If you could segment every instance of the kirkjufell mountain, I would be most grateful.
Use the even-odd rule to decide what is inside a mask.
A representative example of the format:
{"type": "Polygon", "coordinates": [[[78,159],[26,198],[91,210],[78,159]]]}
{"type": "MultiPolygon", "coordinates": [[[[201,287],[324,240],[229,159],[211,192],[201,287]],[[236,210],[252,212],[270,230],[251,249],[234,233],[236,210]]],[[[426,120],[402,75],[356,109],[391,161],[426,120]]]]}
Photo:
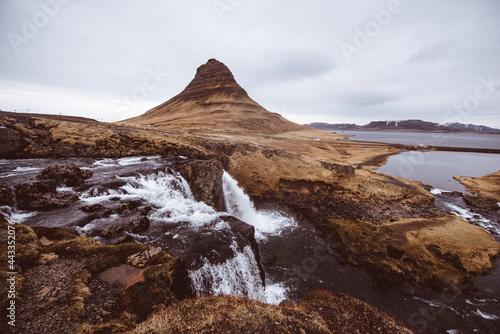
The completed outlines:
{"type": "Polygon", "coordinates": [[[256,134],[278,134],[293,131],[308,130],[304,126],[288,121],[280,115],[268,111],[248,96],[247,92],[237,83],[228,67],[216,59],[210,59],[207,63],[199,67],[194,78],[181,93],[162,104],[139,116],[118,122],[120,124],[160,128],[199,130],[229,133],[256,134]]]}

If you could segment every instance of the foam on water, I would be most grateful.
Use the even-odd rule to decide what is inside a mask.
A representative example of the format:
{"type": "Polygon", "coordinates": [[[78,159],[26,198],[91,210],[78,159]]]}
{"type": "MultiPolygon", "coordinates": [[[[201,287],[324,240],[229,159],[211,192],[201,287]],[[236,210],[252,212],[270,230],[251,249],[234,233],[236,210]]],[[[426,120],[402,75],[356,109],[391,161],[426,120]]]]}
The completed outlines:
{"type": "Polygon", "coordinates": [[[500,234],[500,226],[497,225],[492,221],[488,219],[477,213],[475,213],[465,208],[463,208],[451,203],[445,203],[446,206],[451,209],[452,213],[460,217],[469,222],[480,226],[490,233],[500,234]]]}
{"type": "Polygon", "coordinates": [[[239,187],[237,181],[232,178],[227,172],[224,172],[223,177],[223,185],[225,201],[228,213],[245,222],[255,227],[257,240],[262,241],[266,239],[267,235],[278,235],[286,228],[293,228],[297,226],[297,224],[294,219],[283,214],[277,211],[265,210],[256,210],[251,200],[245,193],[243,188],[239,187]]]}
{"type": "Polygon", "coordinates": [[[4,214],[9,222],[22,223],[26,220],[38,214],[39,213],[35,211],[31,212],[28,212],[20,210],[16,210],[8,206],[3,206],[1,207],[0,208],[0,212],[4,214]]]}
{"type": "Polygon", "coordinates": [[[278,283],[274,283],[266,282],[265,293],[265,295],[266,303],[275,305],[279,305],[283,300],[287,299],[288,292],[289,290],[285,285],[283,282],[278,283]]]}
{"type": "Polygon", "coordinates": [[[482,310],[476,309],[476,311],[473,311],[473,313],[485,319],[490,320],[500,320],[500,316],[490,314],[480,311],[482,310]]]}
{"type": "Polygon", "coordinates": [[[192,225],[197,226],[205,225],[218,217],[218,213],[214,209],[202,202],[198,202],[194,198],[186,180],[176,173],[159,172],[154,174],[144,175],[137,177],[118,177],[128,183],[115,190],[108,190],[102,191],[98,188],[91,188],[79,198],[87,204],[97,204],[115,198],[122,200],[141,199],[153,206],[156,209],[151,211],[148,217],[153,221],[166,223],[183,221],[192,223],[192,225]]]}
{"type": "Polygon", "coordinates": [[[434,188],[430,190],[430,193],[434,195],[438,195],[444,193],[448,193],[452,191],[446,190],[445,190],[437,188],[434,188]]]}

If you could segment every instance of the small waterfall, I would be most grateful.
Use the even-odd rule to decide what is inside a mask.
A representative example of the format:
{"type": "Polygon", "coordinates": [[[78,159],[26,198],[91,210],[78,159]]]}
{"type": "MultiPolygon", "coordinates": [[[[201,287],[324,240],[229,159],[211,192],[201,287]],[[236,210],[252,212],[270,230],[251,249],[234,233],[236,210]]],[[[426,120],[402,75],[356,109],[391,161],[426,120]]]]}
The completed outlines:
{"type": "Polygon", "coordinates": [[[216,295],[227,294],[241,296],[246,296],[252,299],[264,302],[266,301],[266,296],[255,255],[250,246],[245,246],[242,252],[236,250],[237,246],[233,244],[232,248],[237,255],[223,263],[216,265],[212,264],[207,261],[200,269],[188,272],[197,295],[211,294],[216,295]]]}
{"type": "Polygon", "coordinates": [[[229,214],[255,227],[257,241],[265,241],[268,235],[278,235],[286,228],[293,228],[297,226],[297,224],[294,219],[283,214],[277,211],[265,210],[256,210],[248,195],[245,194],[244,189],[239,187],[238,183],[226,172],[223,173],[223,187],[226,206],[229,214]]]}

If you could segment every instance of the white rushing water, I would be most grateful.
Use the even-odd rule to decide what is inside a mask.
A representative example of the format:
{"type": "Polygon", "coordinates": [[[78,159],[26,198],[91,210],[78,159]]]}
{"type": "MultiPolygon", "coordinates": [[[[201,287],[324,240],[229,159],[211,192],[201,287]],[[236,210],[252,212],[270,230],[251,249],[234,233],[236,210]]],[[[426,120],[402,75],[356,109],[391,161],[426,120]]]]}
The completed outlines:
{"type": "Polygon", "coordinates": [[[220,215],[212,208],[204,203],[196,201],[193,196],[186,180],[176,173],[172,172],[159,172],[154,174],[144,175],[137,177],[122,177],[118,179],[126,181],[126,184],[115,190],[112,189],[103,191],[96,187],[91,188],[79,198],[87,204],[93,204],[100,203],[115,198],[122,200],[131,200],[138,199],[143,200],[151,205],[155,209],[150,212],[148,218],[154,222],[161,223],[177,222],[182,221],[191,223],[193,227],[204,225],[211,222],[220,215]]]}
{"type": "Polygon", "coordinates": [[[249,197],[233,178],[226,172],[223,173],[223,185],[225,201],[228,213],[241,220],[255,227],[256,234],[256,238],[258,241],[262,241],[266,240],[267,235],[279,235],[285,228],[293,228],[297,226],[296,221],[291,217],[289,217],[277,211],[267,210],[257,210],[249,197]]]}
{"type": "MultiPolygon", "coordinates": [[[[105,190],[98,187],[93,187],[80,196],[80,200],[87,204],[93,204],[102,203],[113,199],[128,200],[140,199],[151,205],[154,209],[148,213],[148,217],[154,224],[165,224],[179,222],[189,222],[192,228],[207,226],[218,219],[221,214],[206,204],[195,200],[186,180],[176,172],[166,170],[161,172],[135,177],[119,177],[125,184],[117,189],[111,189],[105,190]]],[[[189,273],[194,289],[198,295],[207,294],[217,295],[221,294],[244,295],[256,300],[269,303],[277,304],[287,297],[287,289],[281,282],[266,282],[266,288],[262,283],[259,270],[258,263],[252,250],[249,246],[240,251],[233,244],[232,248],[236,255],[221,264],[212,264],[207,260],[202,267],[189,273]]],[[[255,227],[256,240],[264,243],[269,235],[278,235],[286,228],[293,228],[297,226],[295,220],[277,211],[255,209],[254,205],[244,191],[230,175],[225,172],[223,178],[223,190],[228,213],[245,222],[255,227]]],[[[212,225],[214,229],[230,229],[226,222],[221,221],[212,225]]],[[[106,166],[117,163],[111,160],[106,160],[94,165],[95,167],[106,166]]],[[[124,164],[138,162],[137,158],[120,162],[124,164]]],[[[82,231],[88,230],[84,227],[82,231]]]]}
{"type": "Polygon", "coordinates": [[[247,296],[252,299],[264,302],[266,301],[265,290],[261,280],[259,268],[255,256],[250,246],[246,246],[241,253],[236,249],[237,245],[233,244],[232,249],[236,252],[236,256],[221,264],[212,264],[207,261],[200,269],[188,272],[193,284],[193,288],[198,296],[206,294],[218,295],[225,294],[240,296],[247,296]]]}

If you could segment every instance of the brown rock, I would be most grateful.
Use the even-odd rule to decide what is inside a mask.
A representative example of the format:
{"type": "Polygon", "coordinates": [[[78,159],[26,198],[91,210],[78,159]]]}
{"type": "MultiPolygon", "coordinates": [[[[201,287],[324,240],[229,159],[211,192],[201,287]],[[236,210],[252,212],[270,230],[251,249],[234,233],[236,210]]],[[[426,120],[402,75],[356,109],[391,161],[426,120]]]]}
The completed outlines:
{"type": "Polygon", "coordinates": [[[131,230],[133,233],[137,233],[145,231],[149,228],[150,224],[150,223],[149,219],[145,216],[139,216],[135,218],[130,222],[131,230]]]}
{"type": "Polygon", "coordinates": [[[218,211],[226,211],[223,192],[222,181],[223,170],[222,163],[217,160],[195,160],[193,161],[189,161],[179,166],[180,168],[179,172],[188,182],[194,197],[197,201],[201,201],[211,206],[218,211]]]}
{"type": "Polygon", "coordinates": [[[57,254],[53,253],[41,253],[39,257],[37,262],[40,264],[47,264],[52,262],[58,259],[59,257],[57,254]]]}
{"type": "Polygon", "coordinates": [[[158,254],[162,251],[161,247],[150,246],[149,248],[142,252],[138,253],[132,255],[127,258],[127,263],[128,263],[134,266],[143,267],[147,264],[152,257],[158,254]]]}
{"type": "Polygon", "coordinates": [[[84,183],[84,181],[92,176],[92,172],[88,170],[82,169],[73,164],[63,165],[59,165],[55,164],[48,167],[41,172],[37,177],[39,179],[46,179],[55,180],[59,184],[61,184],[72,187],[73,186],[78,186],[84,183]]]}
{"type": "Polygon", "coordinates": [[[53,244],[54,243],[47,238],[48,237],[42,236],[39,240],[39,244],[43,246],[49,246],[53,244]]]}

